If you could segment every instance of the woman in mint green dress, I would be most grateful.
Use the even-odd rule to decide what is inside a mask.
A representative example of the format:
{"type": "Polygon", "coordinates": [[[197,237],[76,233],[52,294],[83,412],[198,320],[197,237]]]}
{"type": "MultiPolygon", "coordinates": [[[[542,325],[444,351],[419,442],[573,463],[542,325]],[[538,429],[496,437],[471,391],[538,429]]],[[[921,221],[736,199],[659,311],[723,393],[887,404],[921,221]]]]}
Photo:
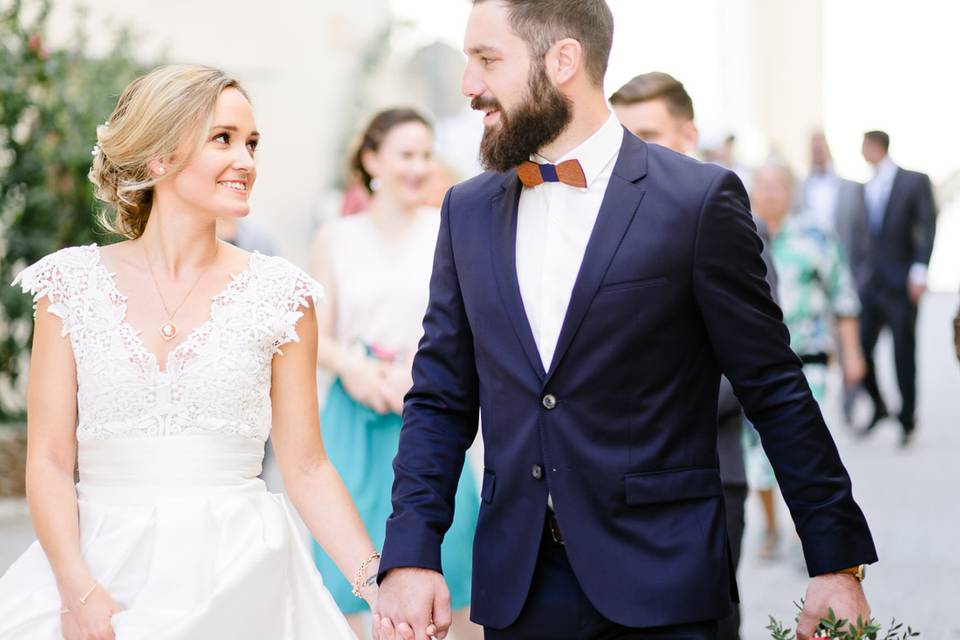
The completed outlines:
{"type": "MultiPolygon", "coordinates": [[[[353,158],[352,169],[371,195],[366,211],[334,220],[319,231],[313,248],[312,273],[325,286],[327,306],[317,313],[320,326],[319,365],[334,376],[321,417],[321,427],[328,454],[352,496],[375,545],[382,547],[386,521],[391,514],[392,462],[398,448],[403,396],[412,384],[410,365],[422,332],[422,320],[427,305],[432,261],[439,225],[439,212],[421,206],[432,165],[432,132],[426,120],[413,110],[397,109],[381,112],[371,121],[353,158]]],[[[481,630],[468,620],[471,577],[472,543],[479,505],[475,481],[466,464],[457,491],[455,518],[442,546],[442,564],[455,612],[453,629],[458,638],[481,638],[481,630]]],[[[352,596],[350,586],[324,552],[314,543],[314,557],[330,592],[358,635],[363,638],[365,625],[359,614],[367,610],[365,602],[352,596]]]]}

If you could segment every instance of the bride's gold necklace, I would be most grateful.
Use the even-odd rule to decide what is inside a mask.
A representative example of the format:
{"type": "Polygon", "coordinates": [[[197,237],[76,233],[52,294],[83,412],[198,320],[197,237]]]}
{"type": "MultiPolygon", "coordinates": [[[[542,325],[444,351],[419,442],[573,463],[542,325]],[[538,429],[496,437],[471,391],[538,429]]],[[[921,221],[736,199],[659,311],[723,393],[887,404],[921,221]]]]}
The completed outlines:
{"type": "Polygon", "coordinates": [[[159,327],[160,334],[164,340],[169,341],[177,337],[179,331],[177,325],[173,322],[174,317],[187,300],[200,281],[206,274],[216,261],[216,251],[214,257],[208,266],[204,269],[181,301],[171,313],[164,299],[159,286],[148,257],[145,246],[142,248],[147,266],[163,308],[167,316],[167,320],[162,323],[159,327]]]}

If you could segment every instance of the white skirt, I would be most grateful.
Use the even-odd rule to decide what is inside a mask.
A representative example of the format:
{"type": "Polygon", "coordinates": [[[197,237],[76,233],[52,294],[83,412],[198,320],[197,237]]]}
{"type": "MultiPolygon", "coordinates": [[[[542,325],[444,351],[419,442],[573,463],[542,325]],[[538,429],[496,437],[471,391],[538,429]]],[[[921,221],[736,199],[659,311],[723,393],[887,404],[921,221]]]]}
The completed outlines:
{"type": "MultiPolygon", "coordinates": [[[[284,498],[268,492],[259,475],[264,447],[259,441],[231,436],[180,436],[92,441],[79,443],[80,482],[77,486],[82,554],[94,577],[123,610],[111,619],[117,640],[283,640],[355,638],[327,590],[306,549],[284,498]]],[[[0,640],[61,640],[60,598],[48,560],[36,541],[0,579],[0,640]]]]}

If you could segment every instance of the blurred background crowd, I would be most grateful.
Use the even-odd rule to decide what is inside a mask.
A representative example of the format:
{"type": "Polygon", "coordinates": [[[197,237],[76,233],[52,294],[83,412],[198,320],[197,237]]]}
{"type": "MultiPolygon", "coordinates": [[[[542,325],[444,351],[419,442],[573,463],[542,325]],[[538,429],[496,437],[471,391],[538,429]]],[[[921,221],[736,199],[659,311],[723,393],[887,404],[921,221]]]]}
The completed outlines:
{"type": "MultiPolygon", "coordinates": [[[[745,0],[609,0],[617,25],[606,89],[620,122],[641,138],[735,169],[747,188],[795,350],[830,425],[878,544],[881,560],[865,585],[876,615],[903,618],[932,638],[960,638],[960,626],[948,609],[960,569],[956,537],[960,404],[960,343],[953,332],[960,286],[960,84],[954,82],[960,6],[931,0],[913,2],[745,0]]],[[[439,205],[448,186],[477,174],[481,120],[458,90],[464,59],[459,46],[470,5],[466,0],[357,0],[341,3],[170,0],[0,1],[0,281],[9,282],[17,269],[62,246],[112,240],[96,229],[88,171],[96,126],[109,114],[120,90],[138,73],[160,62],[195,62],[220,67],[241,80],[251,95],[262,139],[251,218],[222,226],[220,237],[246,249],[284,256],[308,268],[328,290],[328,303],[320,318],[324,437],[362,512],[381,523],[389,512],[390,462],[400,427],[399,411],[425,303],[439,205]]],[[[722,458],[732,530],[741,531],[742,638],[766,638],[767,613],[789,620],[805,582],[801,552],[768,464],[734,401],[721,408],[722,458]]],[[[0,573],[32,539],[22,495],[24,385],[30,333],[30,301],[9,286],[0,288],[0,573]]],[[[472,468],[465,471],[445,566],[467,565],[477,498],[472,468]]],[[[466,611],[469,581],[452,585],[455,607],[466,611]]],[[[476,632],[463,623],[454,630],[463,639],[476,632]]],[[[318,567],[329,561],[315,548],[318,567]]],[[[275,470],[266,474],[281,489],[275,470]]]]}

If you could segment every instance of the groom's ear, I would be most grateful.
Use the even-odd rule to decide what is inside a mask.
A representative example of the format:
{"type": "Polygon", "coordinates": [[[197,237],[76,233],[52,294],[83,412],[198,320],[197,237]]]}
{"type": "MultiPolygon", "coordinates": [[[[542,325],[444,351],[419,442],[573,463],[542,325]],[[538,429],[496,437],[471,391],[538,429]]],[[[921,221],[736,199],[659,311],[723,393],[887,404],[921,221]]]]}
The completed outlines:
{"type": "Polygon", "coordinates": [[[583,51],[581,43],[573,38],[563,38],[555,43],[548,51],[545,57],[547,75],[556,86],[564,85],[576,77],[581,71],[583,67],[583,51]]]}

